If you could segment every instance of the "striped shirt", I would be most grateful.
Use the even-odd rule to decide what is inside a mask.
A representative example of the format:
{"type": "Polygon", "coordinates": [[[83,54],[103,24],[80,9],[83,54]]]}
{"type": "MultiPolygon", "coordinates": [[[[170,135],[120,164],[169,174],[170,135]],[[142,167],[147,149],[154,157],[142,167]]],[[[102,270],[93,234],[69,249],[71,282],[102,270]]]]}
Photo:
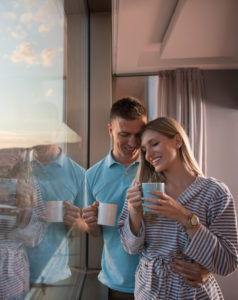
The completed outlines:
{"type": "Polygon", "coordinates": [[[40,243],[44,233],[45,226],[41,219],[45,212],[43,203],[38,186],[36,187],[36,199],[37,197],[36,205],[31,214],[31,218],[28,225],[24,227],[14,225],[16,221],[13,216],[8,217],[4,216],[0,218],[0,229],[1,233],[0,238],[0,300],[23,300],[25,297],[29,289],[29,264],[26,251],[25,246],[33,247],[40,243]]]}
{"type": "Polygon", "coordinates": [[[213,178],[206,178],[199,176],[176,200],[191,212],[199,217],[201,225],[191,240],[185,231],[179,223],[159,215],[155,215],[152,220],[149,215],[144,216],[140,232],[137,237],[131,233],[129,222],[128,205],[126,200],[119,222],[119,229],[122,243],[126,251],[131,254],[137,253],[141,253],[140,262],[136,272],[135,298],[139,300],[142,299],[148,300],[159,299],[185,299],[189,300],[196,299],[214,299],[212,300],[224,299],[221,291],[213,275],[200,287],[196,288],[189,286],[184,282],[182,277],[174,272],[170,266],[172,259],[182,253],[186,254],[189,258],[184,260],[192,262],[194,260],[202,265],[213,273],[225,276],[231,273],[237,268],[238,262],[238,250],[237,223],[234,203],[232,195],[226,185],[213,178]]]}

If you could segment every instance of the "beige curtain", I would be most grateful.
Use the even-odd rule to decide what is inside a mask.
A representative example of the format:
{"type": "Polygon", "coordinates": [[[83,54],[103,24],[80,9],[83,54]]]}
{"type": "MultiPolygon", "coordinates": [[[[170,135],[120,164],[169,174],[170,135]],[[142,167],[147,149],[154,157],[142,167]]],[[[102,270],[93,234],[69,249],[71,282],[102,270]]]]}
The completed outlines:
{"type": "Polygon", "coordinates": [[[176,69],[178,70],[162,71],[159,73],[158,94],[158,116],[166,115],[174,118],[182,125],[188,134],[193,152],[196,159],[204,173],[206,173],[206,147],[205,124],[205,91],[203,75],[201,70],[197,69],[176,69]]]}

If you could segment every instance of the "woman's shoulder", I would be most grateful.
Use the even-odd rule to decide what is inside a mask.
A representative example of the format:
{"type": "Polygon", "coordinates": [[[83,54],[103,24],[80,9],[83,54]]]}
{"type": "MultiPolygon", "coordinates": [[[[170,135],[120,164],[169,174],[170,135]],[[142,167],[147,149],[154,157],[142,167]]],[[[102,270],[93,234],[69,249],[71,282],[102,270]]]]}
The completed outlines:
{"type": "Polygon", "coordinates": [[[206,190],[211,192],[217,194],[217,196],[227,195],[231,195],[231,193],[228,187],[225,183],[220,180],[213,177],[205,177],[199,176],[199,182],[203,185],[206,190]]]}

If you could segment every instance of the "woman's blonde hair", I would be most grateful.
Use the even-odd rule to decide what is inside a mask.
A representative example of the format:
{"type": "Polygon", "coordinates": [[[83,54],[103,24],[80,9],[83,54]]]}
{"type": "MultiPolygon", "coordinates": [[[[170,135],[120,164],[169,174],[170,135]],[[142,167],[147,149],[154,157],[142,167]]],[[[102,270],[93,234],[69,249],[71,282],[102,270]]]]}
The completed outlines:
{"type": "MultiPolygon", "coordinates": [[[[195,159],[191,149],[188,137],[183,128],[177,121],[172,118],[168,117],[160,117],[147,123],[143,128],[141,132],[141,138],[145,132],[149,130],[155,131],[165,136],[170,139],[174,138],[175,134],[179,134],[182,140],[182,144],[179,150],[181,160],[184,164],[186,169],[191,173],[195,175],[203,175],[203,174],[198,165],[195,159]]],[[[154,168],[145,158],[145,154],[142,150],[140,155],[141,159],[140,166],[137,173],[137,181],[142,182],[163,182],[166,180],[162,173],[157,173],[154,168]]]]}

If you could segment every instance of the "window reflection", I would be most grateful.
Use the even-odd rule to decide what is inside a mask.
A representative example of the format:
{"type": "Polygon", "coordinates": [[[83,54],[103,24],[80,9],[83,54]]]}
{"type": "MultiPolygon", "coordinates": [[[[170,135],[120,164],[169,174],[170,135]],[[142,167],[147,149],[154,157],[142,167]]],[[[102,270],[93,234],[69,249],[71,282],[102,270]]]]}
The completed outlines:
{"type": "MultiPolygon", "coordinates": [[[[85,236],[82,232],[80,218],[72,230],[73,221],[80,213],[79,208],[83,206],[84,169],[67,155],[67,144],[82,145],[82,138],[64,122],[74,123],[69,119],[72,104],[67,103],[65,87],[70,85],[67,81],[66,73],[67,61],[66,49],[67,33],[65,26],[64,0],[2,0],[0,4],[0,38],[1,42],[0,59],[1,72],[0,107],[0,300],[27,299],[73,299],[82,280],[85,266],[85,236]]],[[[85,94],[77,104],[80,109],[85,98],[85,94]]],[[[80,74],[81,80],[85,82],[86,74],[80,74]]],[[[85,126],[81,121],[80,125],[85,126]]]]}

